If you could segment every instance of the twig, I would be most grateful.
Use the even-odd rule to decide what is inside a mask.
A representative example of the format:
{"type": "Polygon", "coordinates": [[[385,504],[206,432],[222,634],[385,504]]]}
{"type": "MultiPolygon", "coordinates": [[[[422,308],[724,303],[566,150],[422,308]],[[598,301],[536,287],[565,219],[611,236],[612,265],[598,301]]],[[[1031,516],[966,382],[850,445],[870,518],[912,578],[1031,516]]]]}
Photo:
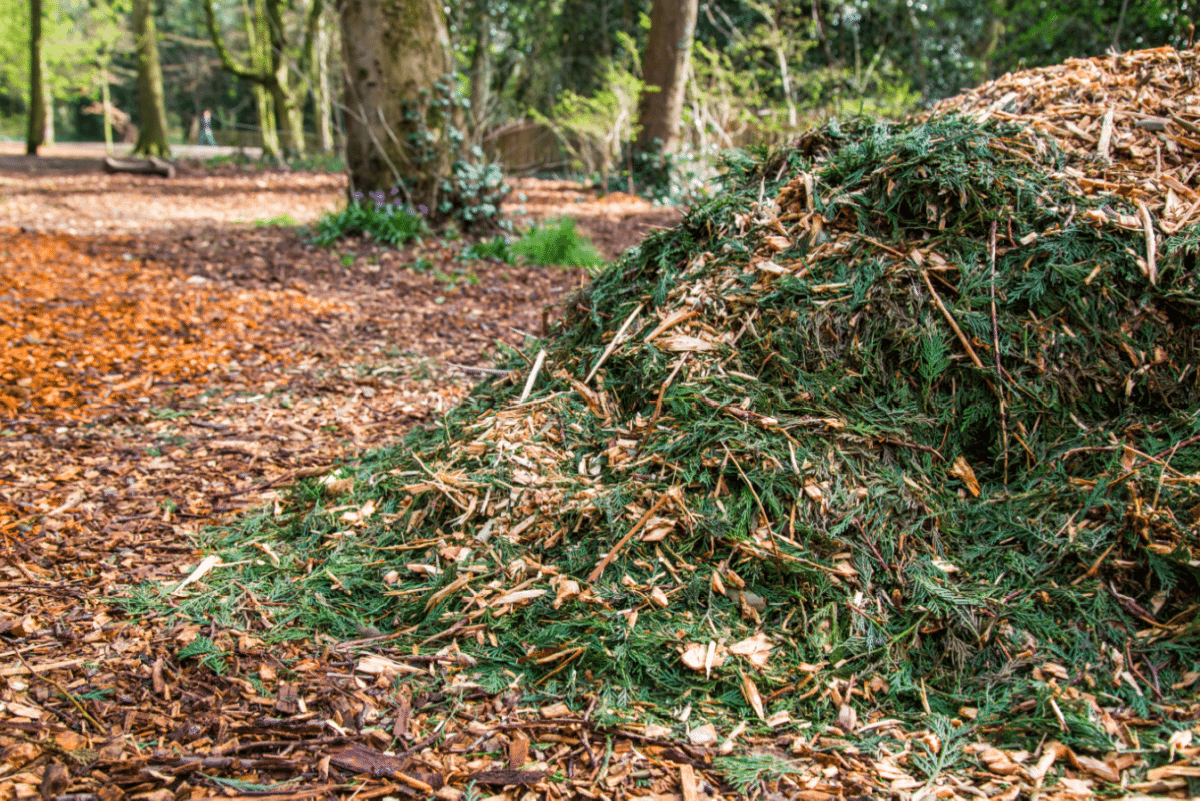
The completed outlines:
{"type": "MultiPolygon", "coordinates": [[[[723,404],[703,396],[698,399],[707,406],[723,411],[743,420],[751,422],[764,427],[778,426],[779,421],[775,418],[755,412],[730,404],[723,404]]],[[[828,425],[827,421],[822,419],[807,420],[797,421],[798,424],[815,424],[828,425]]]]}
{"type": "MultiPolygon", "coordinates": [[[[990,231],[989,242],[990,294],[990,309],[993,334],[993,348],[999,386],[1004,387],[1003,367],[1001,362],[995,286],[996,270],[996,252],[997,222],[993,220],[990,231]]],[[[1006,401],[1004,395],[1000,391],[999,396],[1000,419],[1002,432],[1002,445],[1004,468],[1004,484],[1008,484],[1009,459],[1007,441],[1007,426],[1006,401]]]]}
{"type": "Polygon", "coordinates": [[[1109,152],[1113,133],[1114,113],[1114,109],[1109,108],[1103,117],[1101,134],[1098,144],[1098,152],[1101,158],[1106,161],[1110,160],[1110,154],[1109,152]]]}
{"type": "Polygon", "coordinates": [[[783,567],[777,542],[764,506],[760,498],[736,457],[732,453],[728,446],[723,444],[724,449],[727,455],[733,462],[736,468],[755,500],[763,519],[763,523],[766,527],[770,536],[772,547],[776,562],[781,574],[783,573],[783,567]]]}
{"type": "Polygon", "coordinates": [[[584,380],[585,384],[589,382],[611,354],[616,347],[621,342],[624,335],[634,320],[640,313],[644,307],[644,303],[640,303],[624,322],[589,373],[584,380]]]}
{"type": "Polygon", "coordinates": [[[946,462],[945,457],[936,449],[930,446],[909,442],[894,438],[882,437],[877,441],[898,446],[916,449],[930,454],[936,457],[941,462],[946,462]]]}
{"type": "Polygon", "coordinates": [[[1184,119],[1173,113],[1170,114],[1171,119],[1186,130],[1193,134],[1200,135],[1200,127],[1184,119]]]}
{"type": "Polygon", "coordinates": [[[684,353],[680,358],[664,383],[660,389],[655,405],[654,413],[647,427],[646,434],[642,439],[638,446],[639,453],[653,433],[656,424],[660,416],[665,393],[680,370],[689,358],[690,353],[684,353]]]}
{"type": "Polygon", "coordinates": [[[492,368],[479,367],[448,362],[448,365],[465,372],[482,374],[482,375],[505,376],[509,375],[511,371],[492,368]]]}
{"type": "Polygon", "coordinates": [[[1076,586],[1086,579],[1095,577],[1103,561],[1115,547],[1115,543],[1107,548],[1089,567],[1087,571],[1072,582],[1070,586],[1076,586]]]}
{"type": "Polygon", "coordinates": [[[523,404],[529,396],[545,361],[546,355],[545,349],[540,349],[535,358],[533,365],[526,383],[516,405],[523,404]]]}
{"type": "Polygon", "coordinates": [[[1179,447],[1185,443],[1180,442],[1173,447],[1163,463],[1160,473],[1151,507],[1153,509],[1157,509],[1160,495],[1166,473],[1169,468],[1170,463],[1179,447]]]}
{"type": "Polygon", "coordinates": [[[1147,258],[1147,275],[1152,285],[1157,285],[1158,274],[1156,262],[1156,241],[1151,214],[1141,199],[1135,200],[1143,226],[1146,240],[1147,258]]]}
{"type": "Polygon", "coordinates": [[[922,270],[922,275],[935,303],[962,343],[974,365],[980,369],[984,369],[984,365],[975,352],[969,341],[950,312],[944,304],[932,284],[927,271],[922,270]]]}
{"type": "Polygon", "coordinates": [[[103,732],[104,728],[96,720],[86,709],[76,697],[56,681],[48,676],[44,676],[35,672],[32,667],[22,654],[18,652],[14,654],[30,672],[30,675],[50,684],[61,692],[72,704],[85,719],[94,726],[97,732],[103,732]]]}
{"type": "Polygon", "coordinates": [[[588,583],[595,583],[600,577],[608,565],[635,534],[639,532],[657,511],[670,499],[676,494],[677,490],[673,488],[663,494],[658,500],[637,522],[608,552],[599,562],[586,579],[588,583]]]}

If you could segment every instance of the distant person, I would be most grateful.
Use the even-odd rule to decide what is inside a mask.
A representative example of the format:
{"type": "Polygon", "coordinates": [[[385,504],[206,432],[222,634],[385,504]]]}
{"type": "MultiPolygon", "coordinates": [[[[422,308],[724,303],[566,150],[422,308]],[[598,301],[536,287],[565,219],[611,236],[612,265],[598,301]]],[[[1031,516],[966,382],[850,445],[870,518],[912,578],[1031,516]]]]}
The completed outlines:
{"type": "Polygon", "coordinates": [[[216,146],[216,142],[213,134],[211,121],[212,115],[210,109],[205,109],[202,113],[200,131],[198,138],[198,145],[216,146]]]}

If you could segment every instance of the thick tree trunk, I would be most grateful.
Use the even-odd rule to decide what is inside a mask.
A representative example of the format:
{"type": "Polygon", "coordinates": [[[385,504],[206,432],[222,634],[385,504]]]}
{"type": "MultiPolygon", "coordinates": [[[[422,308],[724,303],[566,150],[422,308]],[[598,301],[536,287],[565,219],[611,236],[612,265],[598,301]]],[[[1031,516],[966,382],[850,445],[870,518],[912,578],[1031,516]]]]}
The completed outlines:
{"type": "Polygon", "coordinates": [[[660,141],[663,151],[672,152],[677,148],[686,79],[698,9],[698,0],[654,0],[651,12],[651,24],[643,66],[644,79],[646,87],[639,104],[639,131],[636,148],[644,151],[650,149],[655,140],[660,141]]]}
{"type": "Polygon", "coordinates": [[[31,23],[30,34],[30,96],[27,124],[27,155],[38,155],[38,148],[45,142],[45,121],[46,115],[42,68],[43,64],[42,49],[42,0],[30,0],[31,23]]]}
{"type": "Polygon", "coordinates": [[[157,35],[150,0],[133,0],[133,16],[137,58],[137,83],[140,118],[139,134],[133,152],[155,156],[168,156],[170,151],[166,138],[166,120],[162,74],[157,47],[157,35]]]}
{"type": "Polygon", "coordinates": [[[453,64],[441,0],[339,0],[345,80],[345,149],[351,191],[387,190],[394,185],[401,185],[412,205],[423,206],[436,213],[440,180],[449,173],[451,154],[447,128],[452,122],[437,101],[435,83],[452,73],[453,64]],[[423,139],[418,147],[410,143],[411,134],[423,139]]]}

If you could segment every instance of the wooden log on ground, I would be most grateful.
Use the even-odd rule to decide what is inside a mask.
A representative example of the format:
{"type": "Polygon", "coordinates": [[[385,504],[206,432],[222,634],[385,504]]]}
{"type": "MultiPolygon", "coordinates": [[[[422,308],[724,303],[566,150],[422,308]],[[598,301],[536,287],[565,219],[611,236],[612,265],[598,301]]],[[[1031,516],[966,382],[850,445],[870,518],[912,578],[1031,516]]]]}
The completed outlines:
{"type": "Polygon", "coordinates": [[[110,157],[104,157],[105,172],[114,173],[120,172],[126,173],[159,175],[168,178],[173,178],[175,174],[174,164],[156,157],[151,157],[147,159],[118,159],[110,157]]]}

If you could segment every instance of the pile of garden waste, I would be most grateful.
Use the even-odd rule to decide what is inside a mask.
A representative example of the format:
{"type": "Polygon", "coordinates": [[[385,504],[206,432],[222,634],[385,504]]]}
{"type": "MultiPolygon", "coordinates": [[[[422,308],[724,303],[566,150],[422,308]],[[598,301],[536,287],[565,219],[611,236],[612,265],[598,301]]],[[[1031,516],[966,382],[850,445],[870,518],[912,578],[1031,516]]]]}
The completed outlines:
{"type": "MultiPolygon", "coordinates": [[[[1200,294],[1198,290],[1200,121],[1196,52],[1166,49],[1008,76],[911,123],[829,122],[776,153],[729,156],[727,190],[625,255],[564,304],[563,316],[441,421],[293,493],[291,501],[223,542],[262,556],[250,579],[277,582],[294,615],[340,637],[373,630],[432,649],[451,647],[470,658],[464,680],[498,692],[509,685],[568,699],[595,692],[608,718],[675,727],[696,742],[733,720],[784,735],[812,723],[861,739],[896,720],[1032,747],[1049,738],[1080,754],[1151,748],[1195,718],[1200,658],[1200,294]]],[[[1123,766],[1092,759],[1093,774],[1108,778],[1123,766]]]]}

